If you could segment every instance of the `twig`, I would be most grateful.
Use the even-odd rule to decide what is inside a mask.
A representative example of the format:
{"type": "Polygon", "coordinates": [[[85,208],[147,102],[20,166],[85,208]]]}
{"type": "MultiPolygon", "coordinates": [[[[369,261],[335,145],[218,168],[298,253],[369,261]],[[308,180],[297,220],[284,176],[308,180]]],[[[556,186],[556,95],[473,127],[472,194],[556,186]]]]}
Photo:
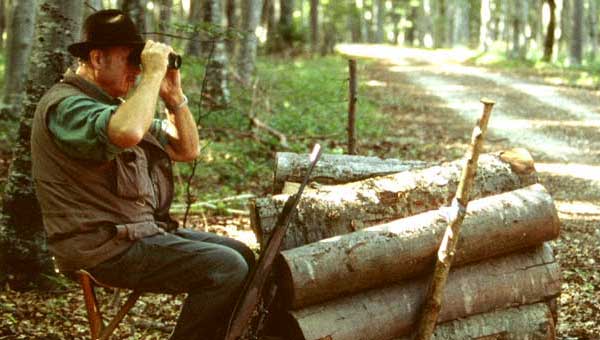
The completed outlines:
{"type": "MultiPolygon", "coordinates": [[[[187,205],[183,220],[183,228],[186,228],[187,219],[190,207],[192,203],[191,184],[192,179],[195,175],[198,163],[198,159],[194,159],[191,171],[189,176],[187,180],[186,191],[186,203],[187,205]]],[[[213,42],[208,56],[207,57],[207,66],[205,69],[204,76],[200,93],[201,101],[204,96],[207,84],[207,72],[209,68],[208,66],[212,59],[216,44],[213,42]]],[[[201,117],[205,117],[199,112],[198,117],[196,123],[198,129],[199,129],[201,117]]]]}
{"type": "Polygon", "coordinates": [[[424,303],[416,335],[415,340],[429,340],[433,334],[441,307],[444,289],[455,252],[460,232],[461,225],[464,219],[469,199],[469,195],[476,172],[478,159],[483,143],[487,129],[487,126],[494,102],[487,99],[480,100],[484,105],[483,114],[473,132],[471,144],[471,154],[466,165],[463,169],[457,191],[457,194],[452,203],[448,217],[449,225],[446,230],[437,254],[437,259],[428,293],[424,303]]]}

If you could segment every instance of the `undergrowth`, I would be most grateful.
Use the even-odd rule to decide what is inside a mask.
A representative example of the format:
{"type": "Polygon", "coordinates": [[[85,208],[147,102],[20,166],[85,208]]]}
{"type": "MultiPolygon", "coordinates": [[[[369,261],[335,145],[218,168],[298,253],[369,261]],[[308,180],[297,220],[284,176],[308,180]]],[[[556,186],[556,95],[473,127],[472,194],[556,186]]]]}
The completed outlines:
{"type": "MultiPolygon", "coordinates": [[[[209,112],[200,110],[200,94],[204,72],[201,60],[190,61],[184,68],[184,87],[190,98],[194,112],[200,115],[201,135],[204,145],[197,171],[191,182],[193,199],[201,201],[243,193],[252,193],[258,195],[268,194],[271,188],[274,156],[276,152],[287,151],[307,153],[315,142],[321,143],[325,153],[345,153],[347,140],[348,82],[347,61],[340,57],[330,56],[318,58],[298,58],[293,60],[276,58],[258,58],[255,82],[249,86],[243,86],[238,82],[229,83],[232,94],[231,105],[226,109],[209,112]],[[249,115],[254,115],[260,121],[285,135],[287,144],[263,129],[252,128],[249,115]]],[[[376,103],[365,97],[359,99],[356,127],[359,143],[369,144],[388,133],[383,113],[378,111],[376,103]]],[[[190,172],[190,164],[178,164],[176,174],[179,182],[176,201],[185,202],[186,179],[190,172]]]]}

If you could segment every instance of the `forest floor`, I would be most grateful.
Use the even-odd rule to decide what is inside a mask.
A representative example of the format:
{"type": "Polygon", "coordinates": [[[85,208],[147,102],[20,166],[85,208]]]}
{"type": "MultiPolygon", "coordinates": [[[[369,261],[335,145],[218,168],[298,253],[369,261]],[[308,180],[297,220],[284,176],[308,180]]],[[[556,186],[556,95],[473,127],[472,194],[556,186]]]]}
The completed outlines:
{"type": "MultiPolygon", "coordinates": [[[[529,149],[535,159],[540,181],[554,197],[561,221],[561,236],[551,243],[562,269],[562,292],[559,309],[558,338],[565,340],[600,339],[600,202],[600,92],[580,88],[552,86],[543,79],[516,73],[507,73],[466,65],[461,55],[437,51],[426,51],[403,48],[346,45],[339,48],[342,53],[366,59],[359,61],[359,80],[368,86],[358,101],[366,100],[375,101],[387,116],[395,132],[378,141],[361,141],[359,152],[391,157],[438,162],[452,160],[462,156],[468,148],[472,128],[482,109],[479,98],[487,97],[496,101],[484,149],[487,153],[520,146],[529,149]]],[[[75,284],[61,280],[61,292],[17,292],[6,289],[0,291],[0,339],[88,339],[82,296],[75,284]]],[[[174,324],[182,296],[154,296],[143,296],[114,338],[125,339],[164,339],[174,324]]],[[[206,218],[196,217],[193,222],[198,228],[245,239],[251,243],[248,218],[243,217],[210,216],[206,218]]],[[[107,304],[112,298],[112,292],[101,290],[99,298],[107,304]]]]}

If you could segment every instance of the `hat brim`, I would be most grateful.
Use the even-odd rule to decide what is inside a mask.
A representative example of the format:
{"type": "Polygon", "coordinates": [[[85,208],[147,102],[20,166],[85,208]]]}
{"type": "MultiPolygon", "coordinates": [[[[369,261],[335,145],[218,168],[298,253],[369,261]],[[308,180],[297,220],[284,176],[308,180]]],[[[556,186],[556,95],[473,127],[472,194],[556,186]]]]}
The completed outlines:
{"type": "Polygon", "coordinates": [[[117,43],[111,42],[101,43],[103,42],[93,42],[95,43],[87,42],[81,42],[72,44],[68,46],[68,52],[72,55],[79,58],[87,59],[90,51],[96,48],[103,48],[115,46],[130,46],[136,48],[143,48],[146,42],[140,41],[133,41],[131,42],[121,42],[117,43]]]}

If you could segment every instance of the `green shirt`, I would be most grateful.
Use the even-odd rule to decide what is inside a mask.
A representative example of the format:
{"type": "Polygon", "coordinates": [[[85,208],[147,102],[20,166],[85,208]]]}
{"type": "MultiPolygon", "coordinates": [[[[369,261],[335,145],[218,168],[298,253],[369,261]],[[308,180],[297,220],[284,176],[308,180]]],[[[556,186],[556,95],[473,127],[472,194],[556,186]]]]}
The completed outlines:
{"type": "MultiPolygon", "coordinates": [[[[49,114],[48,127],[58,147],[68,155],[75,158],[102,161],[114,159],[117,154],[124,150],[111,142],[108,137],[107,132],[108,123],[111,116],[116,110],[118,106],[103,103],[82,95],[69,97],[61,101],[54,111],[49,114]]],[[[165,131],[166,121],[155,118],[151,125],[149,132],[155,136],[164,147],[168,141],[165,131]]]]}

